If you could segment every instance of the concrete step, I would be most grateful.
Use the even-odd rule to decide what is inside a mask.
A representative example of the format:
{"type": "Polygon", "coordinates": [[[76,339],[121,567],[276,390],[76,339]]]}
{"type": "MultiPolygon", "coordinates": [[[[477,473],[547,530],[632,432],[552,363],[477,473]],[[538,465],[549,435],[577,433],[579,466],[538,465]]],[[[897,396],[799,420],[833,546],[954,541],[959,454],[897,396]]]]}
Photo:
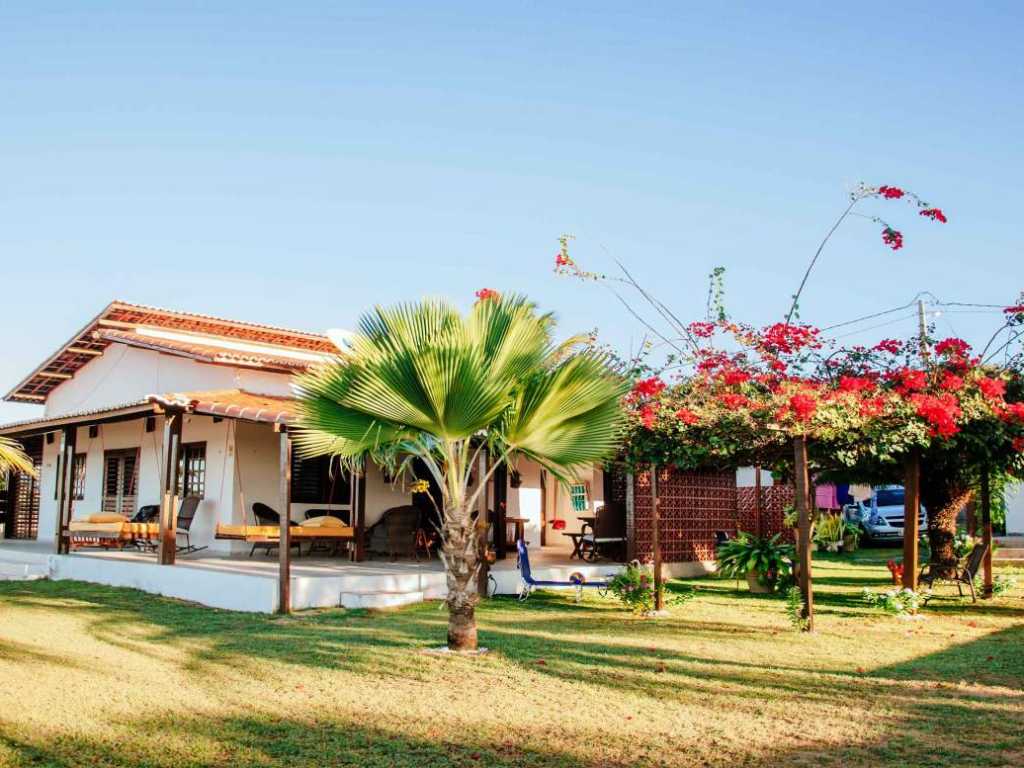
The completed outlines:
{"type": "Polygon", "coordinates": [[[1001,558],[1005,557],[1014,558],[1024,558],[1024,547],[1014,547],[1002,546],[995,549],[994,554],[994,558],[1001,558]]]}
{"type": "Polygon", "coordinates": [[[391,592],[377,591],[348,591],[341,593],[340,599],[342,607],[350,609],[380,609],[401,607],[425,601],[425,595],[423,591],[414,591],[391,592]]]}
{"type": "Polygon", "coordinates": [[[996,557],[992,559],[995,567],[1003,566],[1024,567],[1024,557],[1012,558],[1004,558],[996,557]]]}

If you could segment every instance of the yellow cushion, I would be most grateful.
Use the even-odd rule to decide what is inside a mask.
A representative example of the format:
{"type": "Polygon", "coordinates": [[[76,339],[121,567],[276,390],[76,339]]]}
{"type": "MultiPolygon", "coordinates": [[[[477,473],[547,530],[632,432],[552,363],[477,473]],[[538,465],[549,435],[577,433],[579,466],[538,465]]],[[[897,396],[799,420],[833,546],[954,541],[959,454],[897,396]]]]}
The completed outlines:
{"type": "Polygon", "coordinates": [[[124,522],[128,519],[122,515],[111,513],[100,513],[96,514],[92,514],[87,517],[87,522],[94,523],[109,523],[124,522]]]}
{"type": "Polygon", "coordinates": [[[318,516],[305,520],[299,524],[304,527],[320,527],[324,528],[337,527],[346,527],[344,522],[337,518],[330,516],[318,516]]]}

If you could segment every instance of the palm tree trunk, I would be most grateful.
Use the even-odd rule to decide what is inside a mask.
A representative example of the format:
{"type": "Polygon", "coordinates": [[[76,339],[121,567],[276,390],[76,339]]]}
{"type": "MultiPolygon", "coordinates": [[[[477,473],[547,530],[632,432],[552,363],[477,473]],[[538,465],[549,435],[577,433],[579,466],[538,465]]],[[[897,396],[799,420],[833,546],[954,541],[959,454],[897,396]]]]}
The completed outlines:
{"type": "Polygon", "coordinates": [[[448,648],[454,651],[473,651],[477,649],[477,629],[475,617],[475,607],[479,600],[476,588],[475,579],[479,565],[478,550],[474,521],[466,509],[451,514],[446,511],[443,531],[444,537],[443,551],[447,575],[448,596],[446,602],[449,611],[448,648]]]}

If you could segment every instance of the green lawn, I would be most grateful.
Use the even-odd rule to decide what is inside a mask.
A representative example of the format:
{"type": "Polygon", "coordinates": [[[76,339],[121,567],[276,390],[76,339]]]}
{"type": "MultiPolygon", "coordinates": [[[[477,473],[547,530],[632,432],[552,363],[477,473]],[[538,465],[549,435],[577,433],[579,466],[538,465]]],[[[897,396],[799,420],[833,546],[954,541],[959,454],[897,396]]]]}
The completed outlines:
{"type": "Polygon", "coordinates": [[[822,556],[816,564],[818,631],[809,637],[791,631],[781,598],[753,597],[730,581],[694,580],[699,596],[658,621],[637,619],[595,595],[576,607],[568,595],[538,595],[525,606],[508,599],[490,600],[480,610],[481,642],[494,650],[485,658],[442,658],[419,653],[444,638],[445,614],[435,603],[387,613],[328,611],[283,618],[243,615],[200,608],[131,591],[66,582],[0,583],[0,765],[228,766],[232,765],[505,766],[1021,766],[1024,758],[1024,590],[975,606],[950,600],[933,601],[923,622],[903,621],[867,610],[858,598],[862,586],[883,586],[891,550],[859,552],[855,562],[822,556]]]}

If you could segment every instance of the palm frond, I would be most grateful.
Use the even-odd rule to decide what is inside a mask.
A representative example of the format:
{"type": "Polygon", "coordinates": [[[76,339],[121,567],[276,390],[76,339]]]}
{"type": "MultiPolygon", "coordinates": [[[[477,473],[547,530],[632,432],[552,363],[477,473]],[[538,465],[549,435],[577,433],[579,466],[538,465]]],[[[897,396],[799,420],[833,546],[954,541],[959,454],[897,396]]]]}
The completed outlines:
{"type": "Polygon", "coordinates": [[[0,437],[0,475],[11,471],[24,473],[35,476],[36,472],[32,461],[25,453],[21,445],[17,442],[5,437],[0,437]]]}

